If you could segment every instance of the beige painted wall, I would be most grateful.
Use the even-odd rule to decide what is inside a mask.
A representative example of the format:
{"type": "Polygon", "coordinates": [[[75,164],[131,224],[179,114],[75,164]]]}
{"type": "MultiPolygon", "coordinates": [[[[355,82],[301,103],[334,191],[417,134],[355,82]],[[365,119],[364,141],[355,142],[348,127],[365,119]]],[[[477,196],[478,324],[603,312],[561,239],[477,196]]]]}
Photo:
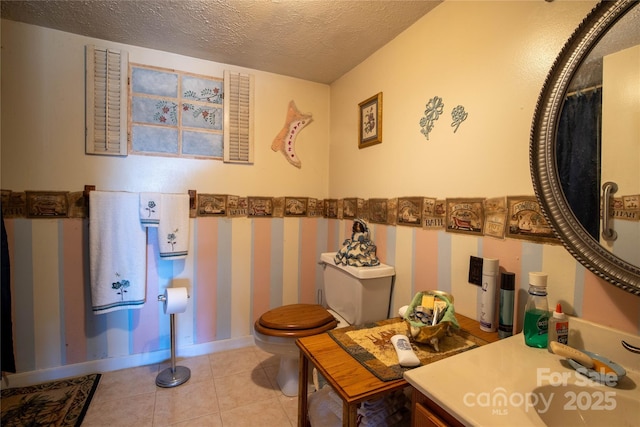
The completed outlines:
{"type": "Polygon", "coordinates": [[[331,86],[331,106],[330,195],[335,198],[359,196],[364,198],[409,196],[446,197],[491,197],[509,195],[533,194],[528,155],[530,128],[537,99],[547,73],[564,42],[596,2],[557,1],[550,3],[542,1],[446,1],[331,86]],[[383,143],[360,150],[357,146],[358,103],[379,92],[383,92],[383,143]],[[427,140],[420,132],[420,122],[427,102],[435,96],[441,97],[446,107],[427,140]],[[461,104],[469,116],[454,134],[451,124],[451,110],[461,104]]]}
{"type": "Polygon", "coordinates": [[[242,196],[257,196],[302,195],[321,198],[328,197],[329,86],[255,70],[250,70],[134,46],[117,44],[2,19],[2,188],[16,191],[33,190],[79,191],[88,183],[102,190],[183,192],[194,188],[201,193],[235,194],[242,196]],[[255,74],[256,93],[255,138],[255,162],[253,166],[225,164],[221,161],[171,158],[131,155],[125,158],[84,155],[84,46],[91,43],[101,46],[128,50],[130,62],[139,63],[222,78],[224,69],[255,74]],[[288,103],[293,99],[302,113],[313,113],[313,122],[297,136],[297,153],[302,161],[302,168],[298,169],[289,164],[282,154],[271,151],[271,143],[284,124],[288,103]]]}
{"type": "MultiPolygon", "coordinates": [[[[329,192],[332,198],[358,197],[363,198],[417,196],[444,198],[533,195],[529,164],[530,129],[537,100],[548,72],[561,49],[575,29],[597,2],[593,1],[446,1],[373,55],[331,85],[331,122],[329,192]],[[379,92],[383,92],[383,143],[358,150],[358,103],[379,92]],[[426,103],[435,96],[441,97],[445,105],[444,110],[427,140],[420,130],[420,120],[424,115],[426,103]],[[454,134],[451,124],[451,110],[461,104],[469,116],[454,134]]],[[[536,264],[531,253],[517,259],[501,258],[501,265],[517,261],[549,273],[549,301],[577,301],[590,309],[606,300],[612,309],[604,322],[634,330],[639,327],[636,310],[617,309],[629,300],[637,307],[637,298],[622,292],[610,297],[611,285],[589,276],[588,282],[597,284],[598,295],[573,284],[583,282],[584,270],[562,246],[543,244],[540,262],[536,264]]],[[[467,281],[469,255],[481,256],[488,241],[458,234],[443,235],[436,257],[447,253],[450,238],[451,258],[446,285],[456,297],[456,310],[474,317],[478,314],[477,292],[467,281]]],[[[415,235],[409,227],[396,227],[396,245],[391,255],[399,277],[414,277],[417,260],[410,244],[415,235]]],[[[398,295],[411,296],[410,281],[397,280],[394,309],[403,304],[398,295]]],[[[525,267],[518,280],[525,288],[527,279],[525,267]]]]}

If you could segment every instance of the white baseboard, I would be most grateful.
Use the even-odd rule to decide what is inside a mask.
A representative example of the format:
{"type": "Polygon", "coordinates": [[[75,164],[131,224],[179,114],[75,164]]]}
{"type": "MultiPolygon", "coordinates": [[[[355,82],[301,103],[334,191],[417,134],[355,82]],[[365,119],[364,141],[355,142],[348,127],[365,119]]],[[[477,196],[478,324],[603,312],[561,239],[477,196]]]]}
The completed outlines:
{"type": "MultiPolygon", "coordinates": [[[[11,374],[3,378],[0,389],[28,386],[50,381],[95,373],[102,373],[164,362],[171,359],[171,350],[158,351],[126,356],[103,359],[33,371],[11,374]]],[[[236,338],[193,345],[176,349],[176,358],[184,358],[197,356],[229,350],[253,346],[254,342],[253,336],[249,335],[244,337],[236,338]]]]}

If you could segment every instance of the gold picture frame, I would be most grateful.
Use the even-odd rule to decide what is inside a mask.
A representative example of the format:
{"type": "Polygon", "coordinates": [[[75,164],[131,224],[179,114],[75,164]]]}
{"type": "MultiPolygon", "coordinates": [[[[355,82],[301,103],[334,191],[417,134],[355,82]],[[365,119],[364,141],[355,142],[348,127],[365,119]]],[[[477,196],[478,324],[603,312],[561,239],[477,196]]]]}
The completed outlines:
{"type": "Polygon", "coordinates": [[[359,133],[358,145],[359,149],[382,143],[382,126],[383,112],[382,108],[383,98],[382,91],[359,104],[359,119],[358,123],[359,133]]]}

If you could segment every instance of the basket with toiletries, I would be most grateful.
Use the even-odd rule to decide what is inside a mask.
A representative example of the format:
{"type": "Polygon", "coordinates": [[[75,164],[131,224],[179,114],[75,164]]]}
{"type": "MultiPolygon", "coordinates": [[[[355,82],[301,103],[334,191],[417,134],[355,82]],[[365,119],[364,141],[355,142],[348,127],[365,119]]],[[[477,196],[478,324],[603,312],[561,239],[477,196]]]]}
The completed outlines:
{"type": "Polygon", "coordinates": [[[448,334],[451,334],[450,327],[459,327],[455,315],[453,303],[454,297],[446,292],[435,290],[420,291],[415,295],[412,301],[405,311],[403,317],[408,324],[410,336],[413,341],[430,345],[437,351],[439,351],[438,344],[439,340],[448,334]]]}

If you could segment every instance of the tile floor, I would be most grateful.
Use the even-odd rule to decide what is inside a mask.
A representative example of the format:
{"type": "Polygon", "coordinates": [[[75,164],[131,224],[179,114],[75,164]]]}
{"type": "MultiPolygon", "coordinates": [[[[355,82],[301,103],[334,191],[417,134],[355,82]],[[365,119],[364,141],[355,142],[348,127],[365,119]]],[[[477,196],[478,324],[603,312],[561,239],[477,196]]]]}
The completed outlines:
{"type": "Polygon", "coordinates": [[[104,426],[134,426],[138,427],[153,426],[241,427],[248,426],[275,427],[297,426],[297,397],[285,397],[278,388],[275,377],[278,369],[278,358],[254,346],[177,360],[177,365],[189,367],[192,376],[185,384],[172,388],[160,388],[154,384],[158,373],[170,366],[170,362],[104,373],[81,427],[104,426]]]}

